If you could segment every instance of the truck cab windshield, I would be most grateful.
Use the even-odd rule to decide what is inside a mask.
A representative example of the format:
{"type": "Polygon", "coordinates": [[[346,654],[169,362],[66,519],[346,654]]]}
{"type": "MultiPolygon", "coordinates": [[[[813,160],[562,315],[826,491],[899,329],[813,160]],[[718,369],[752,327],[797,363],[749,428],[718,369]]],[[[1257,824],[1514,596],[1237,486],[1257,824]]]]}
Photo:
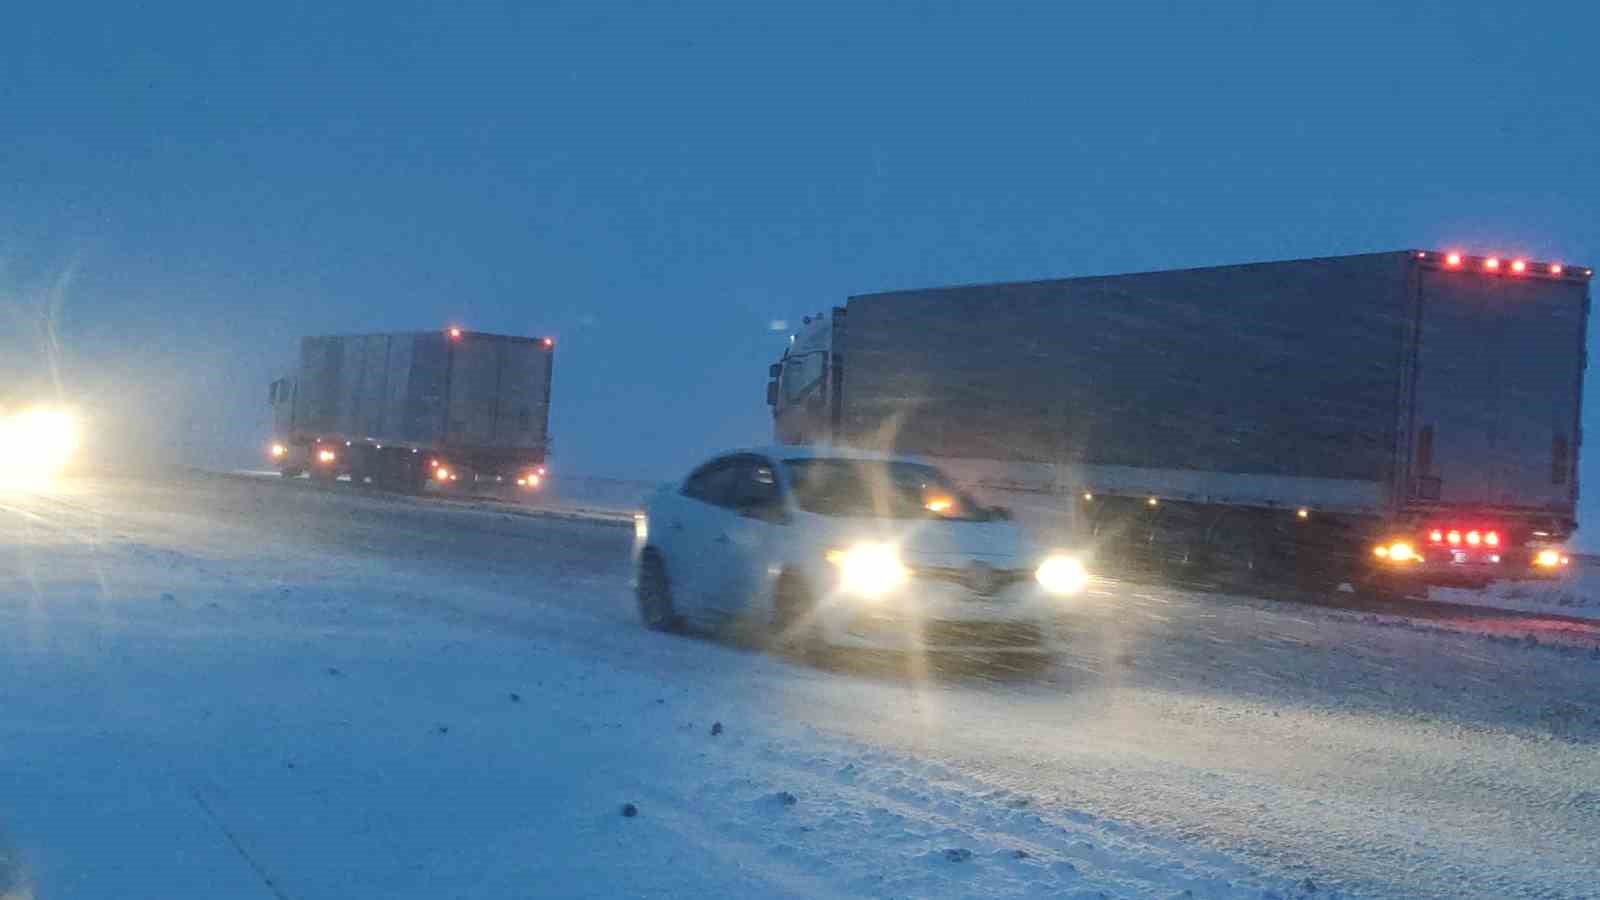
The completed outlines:
{"type": "Polygon", "coordinates": [[[925,518],[966,521],[988,521],[991,517],[989,511],[961,491],[940,470],[921,464],[872,460],[816,458],[787,460],[784,468],[797,504],[803,510],[823,516],[902,519],[925,518]]]}

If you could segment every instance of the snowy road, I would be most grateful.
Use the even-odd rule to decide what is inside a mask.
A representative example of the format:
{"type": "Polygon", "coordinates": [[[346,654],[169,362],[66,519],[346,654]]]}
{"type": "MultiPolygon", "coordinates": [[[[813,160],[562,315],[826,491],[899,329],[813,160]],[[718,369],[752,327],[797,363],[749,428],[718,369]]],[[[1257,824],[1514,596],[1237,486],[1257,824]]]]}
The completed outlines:
{"type": "Polygon", "coordinates": [[[649,634],[636,627],[626,582],[627,529],[268,481],[199,476],[170,483],[83,479],[53,498],[0,497],[0,875],[0,897],[206,897],[845,896],[1600,897],[1600,655],[1582,641],[1523,640],[1544,626],[1531,618],[1508,638],[1458,633],[1393,617],[1105,583],[1071,619],[1078,627],[1061,665],[1042,677],[819,671],[703,640],[649,634]]]}

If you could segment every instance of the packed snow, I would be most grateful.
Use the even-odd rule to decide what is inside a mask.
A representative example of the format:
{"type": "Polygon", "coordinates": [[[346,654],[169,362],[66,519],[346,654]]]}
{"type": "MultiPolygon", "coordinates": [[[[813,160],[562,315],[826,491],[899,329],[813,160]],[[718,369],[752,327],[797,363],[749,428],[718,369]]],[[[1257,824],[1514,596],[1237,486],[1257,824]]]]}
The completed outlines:
{"type": "Polygon", "coordinates": [[[818,670],[705,638],[649,634],[635,624],[626,578],[628,530],[606,521],[539,517],[497,506],[385,497],[351,487],[191,475],[171,480],[79,480],[53,496],[0,498],[0,800],[0,897],[902,896],[1119,897],[1591,896],[1600,848],[1600,712],[1593,692],[1600,656],[1591,646],[1439,630],[1419,620],[1103,582],[1067,619],[1078,627],[1057,668],[1037,675],[970,666],[928,672],[918,661],[861,659],[818,670]]]}

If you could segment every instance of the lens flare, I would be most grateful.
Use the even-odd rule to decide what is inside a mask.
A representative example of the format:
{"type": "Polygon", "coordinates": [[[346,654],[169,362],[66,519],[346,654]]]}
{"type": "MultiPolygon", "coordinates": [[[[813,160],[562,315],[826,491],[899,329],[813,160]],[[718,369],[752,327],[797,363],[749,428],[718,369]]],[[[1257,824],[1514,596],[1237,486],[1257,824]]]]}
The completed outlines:
{"type": "Polygon", "coordinates": [[[81,430],[77,418],[67,410],[45,407],[35,407],[0,419],[0,482],[12,486],[45,486],[71,462],[80,444],[81,430]]]}

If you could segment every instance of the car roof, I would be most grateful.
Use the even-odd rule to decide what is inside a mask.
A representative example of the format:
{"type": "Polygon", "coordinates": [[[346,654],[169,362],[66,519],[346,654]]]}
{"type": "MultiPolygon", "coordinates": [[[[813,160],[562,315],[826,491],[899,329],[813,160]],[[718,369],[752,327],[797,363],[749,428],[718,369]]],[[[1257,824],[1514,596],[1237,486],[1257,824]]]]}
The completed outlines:
{"type": "Polygon", "coordinates": [[[736,454],[753,454],[780,460],[835,459],[913,463],[927,465],[928,461],[913,456],[892,454],[837,445],[768,445],[734,449],[715,455],[713,459],[736,454]]]}

